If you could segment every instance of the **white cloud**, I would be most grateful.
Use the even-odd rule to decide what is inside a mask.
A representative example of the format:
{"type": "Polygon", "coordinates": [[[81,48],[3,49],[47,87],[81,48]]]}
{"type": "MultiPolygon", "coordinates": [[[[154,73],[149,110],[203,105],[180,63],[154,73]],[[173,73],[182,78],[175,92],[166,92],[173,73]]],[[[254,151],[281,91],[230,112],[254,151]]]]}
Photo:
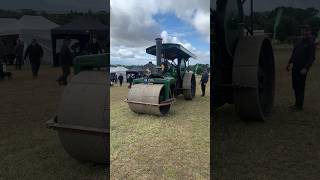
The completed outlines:
{"type": "Polygon", "coordinates": [[[169,35],[167,31],[166,32],[165,30],[161,32],[160,36],[163,40],[163,43],[171,43],[180,44],[190,51],[194,51],[197,49],[194,47],[189,43],[187,41],[183,42],[177,37],[175,36],[169,35]]]}

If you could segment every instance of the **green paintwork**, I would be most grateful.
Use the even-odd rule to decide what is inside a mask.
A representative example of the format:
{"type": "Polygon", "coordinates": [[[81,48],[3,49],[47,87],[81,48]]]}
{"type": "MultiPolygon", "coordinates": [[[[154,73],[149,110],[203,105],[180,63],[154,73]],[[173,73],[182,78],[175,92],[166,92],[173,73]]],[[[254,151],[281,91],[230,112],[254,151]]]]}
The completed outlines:
{"type": "Polygon", "coordinates": [[[97,54],[95,55],[88,55],[78,56],[74,58],[74,73],[77,74],[83,70],[84,69],[88,67],[94,68],[97,67],[106,67],[108,66],[109,58],[109,54],[97,54]]]}
{"type": "MultiPolygon", "coordinates": [[[[177,78],[178,79],[183,79],[184,74],[187,70],[187,63],[190,57],[191,58],[196,58],[196,56],[179,44],[176,44],[169,43],[165,44],[162,44],[162,50],[163,58],[167,60],[168,64],[168,65],[165,70],[160,73],[162,74],[160,74],[148,79],[149,85],[156,84],[163,84],[164,86],[165,91],[160,94],[160,101],[164,101],[169,99],[170,98],[171,98],[170,92],[171,87],[176,87],[177,78]],[[177,65],[173,65],[172,61],[174,60],[177,59],[176,63],[178,63],[177,65]]],[[[155,56],[156,54],[156,46],[152,46],[146,49],[147,53],[155,56]]],[[[144,78],[139,78],[141,79],[137,79],[133,80],[133,84],[143,84],[144,82],[144,78]]]]}

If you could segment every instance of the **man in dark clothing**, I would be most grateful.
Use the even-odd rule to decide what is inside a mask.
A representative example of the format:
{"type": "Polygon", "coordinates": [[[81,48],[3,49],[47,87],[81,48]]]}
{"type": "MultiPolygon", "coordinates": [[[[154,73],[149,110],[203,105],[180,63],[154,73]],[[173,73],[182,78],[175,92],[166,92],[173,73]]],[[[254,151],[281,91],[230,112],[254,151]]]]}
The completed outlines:
{"type": "Polygon", "coordinates": [[[129,85],[128,88],[130,89],[132,87],[133,79],[132,75],[129,75],[128,80],[129,85]]]}
{"type": "Polygon", "coordinates": [[[71,52],[69,48],[70,42],[72,42],[68,39],[65,39],[63,42],[63,46],[61,47],[60,54],[60,63],[62,70],[62,74],[57,80],[57,81],[59,84],[60,85],[67,85],[67,79],[70,74],[70,66],[72,65],[72,61],[73,57],[71,52]]]}
{"type": "Polygon", "coordinates": [[[206,69],[203,73],[200,81],[201,83],[202,96],[205,96],[205,92],[206,86],[207,83],[209,78],[208,72],[206,69]]]}
{"type": "Polygon", "coordinates": [[[26,51],[24,59],[26,60],[27,57],[29,57],[30,62],[32,70],[33,76],[35,78],[39,77],[38,76],[38,72],[40,67],[41,61],[41,60],[43,57],[43,51],[42,47],[38,44],[36,39],[33,39],[31,44],[28,47],[26,51]]]}
{"type": "Polygon", "coordinates": [[[304,97],[305,89],[305,83],[307,75],[308,72],[315,59],[315,49],[316,47],[313,39],[311,35],[311,31],[310,26],[305,25],[301,28],[301,32],[302,38],[295,44],[293,52],[286,69],[287,69],[288,73],[292,68],[292,86],[295,93],[295,105],[294,105],[290,107],[294,110],[303,110],[304,97]]]}
{"type": "Polygon", "coordinates": [[[5,48],[5,46],[2,39],[1,38],[0,36],[0,62],[2,62],[3,64],[4,60],[5,48]]]}
{"type": "Polygon", "coordinates": [[[100,54],[102,53],[102,49],[96,38],[93,38],[91,43],[89,45],[89,54],[100,54]]]}
{"type": "Polygon", "coordinates": [[[120,84],[121,87],[122,85],[123,79],[123,75],[121,73],[118,77],[120,84]]]}
{"type": "Polygon", "coordinates": [[[24,46],[24,42],[20,39],[17,40],[17,45],[15,47],[15,56],[16,60],[15,67],[17,71],[17,69],[21,70],[21,68],[23,60],[24,46]]]}

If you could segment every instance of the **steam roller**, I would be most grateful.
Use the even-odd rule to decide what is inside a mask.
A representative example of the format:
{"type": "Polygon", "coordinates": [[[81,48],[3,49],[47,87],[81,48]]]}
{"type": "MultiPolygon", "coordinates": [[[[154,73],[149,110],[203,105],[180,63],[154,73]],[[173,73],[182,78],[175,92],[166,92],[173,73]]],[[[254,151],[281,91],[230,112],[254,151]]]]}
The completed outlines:
{"type": "Polygon", "coordinates": [[[196,56],[179,44],[167,43],[162,44],[162,39],[157,37],[155,46],[152,46],[146,49],[146,53],[156,56],[157,62],[157,69],[152,72],[151,70],[147,69],[144,77],[133,81],[133,85],[129,92],[126,100],[124,101],[128,103],[130,109],[134,112],[142,114],[148,114],[160,116],[165,115],[169,112],[172,104],[175,100],[176,96],[183,94],[186,100],[191,100],[194,98],[196,91],[196,83],[195,74],[189,70],[187,64],[190,58],[196,58],[196,56]]]}
{"type": "Polygon", "coordinates": [[[264,120],[270,115],[272,108],[274,99],[275,79],[274,55],[271,40],[265,35],[255,35],[253,24],[253,0],[250,0],[251,17],[251,22],[247,25],[244,20],[244,6],[249,0],[217,0],[215,4],[211,8],[211,45],[212,47],[211,56],[213,67],[213,87],[212,104],[215,110],[227,103],[234,104],[240,117],[244,119],[260,120],[264,120]]]}
{"type": "Polygon", "coordinates": [[[108,54],[103,54],[101,55],[89,55],[76,57],[74,61],[74,67],[75,75],[70,82],[65,88],[60,104],[57,115],[47,122],[47,127],[57,130],[61,143],[68,154],[78,160],[92,162],[102,164],[107,164],[109,161],[109,99],[109,71],[107,67],[109,56],[108,54]]]}

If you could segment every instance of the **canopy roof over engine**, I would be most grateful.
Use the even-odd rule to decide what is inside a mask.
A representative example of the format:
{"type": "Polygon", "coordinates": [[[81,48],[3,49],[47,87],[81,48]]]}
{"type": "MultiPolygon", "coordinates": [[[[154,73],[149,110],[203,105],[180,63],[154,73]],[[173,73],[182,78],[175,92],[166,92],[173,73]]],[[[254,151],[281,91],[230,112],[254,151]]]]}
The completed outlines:
{"type": "MultiPolygon", "coordinates": [[[[163,58],[171,60],[178,59],[182,59],[189,60],[189,58],[193,58],[196,59],[196,56],[188,50],[181,45],[179,44],[169,43],[166,43],[162,44],[162,50],[163,58]]],[[[146,49],[146,53],[156,56],[156,46],[152,46],[146,49]]]]}

